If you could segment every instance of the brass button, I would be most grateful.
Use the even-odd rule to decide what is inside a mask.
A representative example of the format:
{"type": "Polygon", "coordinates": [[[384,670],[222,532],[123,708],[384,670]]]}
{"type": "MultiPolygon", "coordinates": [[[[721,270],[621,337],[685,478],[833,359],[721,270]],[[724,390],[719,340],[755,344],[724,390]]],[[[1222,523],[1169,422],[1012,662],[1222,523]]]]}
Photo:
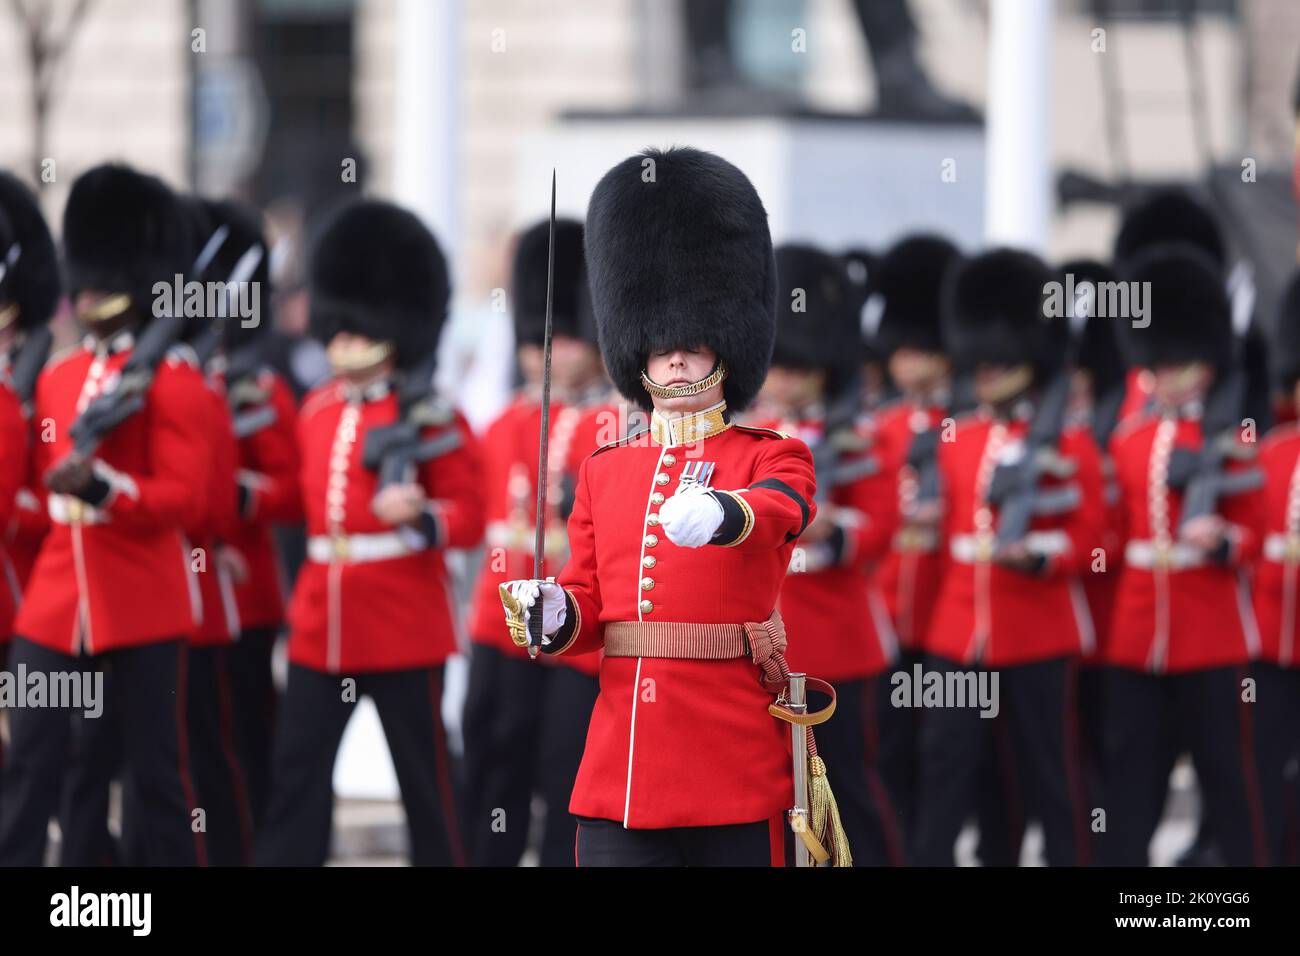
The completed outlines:
{"type": "Polygon", "coordinates": [[[645,547],[653,547],[657,545],[658,541],[657,535],[653,534],[647,534],[644,538],[643,542],[645,547]]]}
{"type": "Polygon", "coordinates": [[[653,609],[653,603],[647,599],[640,600],[639,609],[643,614],[650,613],[653,609]]]}
{"type": "Polygon", "coordinates": [[[655,482],[661,486],[665,485],[669,482],[670,478],[668,474],[660,472],[656,475],[655,482]]]}
{"type": "Polygon", "coordinates": [[[653,514],[653,513],[647,516],[647,524],[651,526],[658,526],[660,523],[660,519],[658,514],[653,514]]]}
{"type": "Polygon", "coordinates": [[[676,464],[676,459],[674,455],[669,453],[662,456],[662,464],[667,467],[671,467],[676,464]]]}
{"type": "Polygon", "coordinates": [[[648,569],[656,567],[657,559],[652,555],[648,555],[643,558],[642,565],[648,569]]]}
{"type": "Polygon", "coordinates": [[[346,559],[349,553],[349,541],[346,536],[338,535],[333,538],[333,549],[335,557],[340,560],[346,559]]]}
{"type": "Polygon", "coordinates": [[[648,591],[652,590],[655,584],[655,580],[647,576],[641,579],[640,586],[643,591],[648,591]]]}
{"type": "Polygon", "coordinates": [[[651,496],[651,502],[655,505],[660,505],[664,503],[666,497],[660,492],[654,492],[651,496]]]}

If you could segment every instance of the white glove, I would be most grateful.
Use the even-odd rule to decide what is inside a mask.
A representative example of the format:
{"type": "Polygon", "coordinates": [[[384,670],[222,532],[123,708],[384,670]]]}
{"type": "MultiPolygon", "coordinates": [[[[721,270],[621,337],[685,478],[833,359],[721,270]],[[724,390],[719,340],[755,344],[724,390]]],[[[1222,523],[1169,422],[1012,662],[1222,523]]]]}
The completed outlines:
{"type": "Polygon", "coordinates": [[[724,520],[723,508],[713,495],[700,486],[692,485],[666,500],[659,511],[660,522],[664,532],[670,541],[681,547],[698,548],[708,543],[724,520]]]}
{"type": "Polygon", "coordinates": [[[542,619],[543,646],[550,644],[549,636],[558,632],[565,622],[567,613],[565,592],[563,588],[554,582],[554,577],[545,580],[531,579],[522,579],[506,582],[511,593],[525,608],[526,616],[531,619],[534,607],[540,595],[542,619]]]}

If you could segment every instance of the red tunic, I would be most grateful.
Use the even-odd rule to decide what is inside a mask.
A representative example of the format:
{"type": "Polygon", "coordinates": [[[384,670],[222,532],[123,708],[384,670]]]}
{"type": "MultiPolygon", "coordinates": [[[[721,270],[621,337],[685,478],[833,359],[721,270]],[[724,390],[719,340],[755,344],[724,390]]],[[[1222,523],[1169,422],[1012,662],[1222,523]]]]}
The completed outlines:
{"type": "Polygon", "coordinates": [[[218,553],[234,528],[237,502],[235,477],[237,450],[222,383],[210,379],[207,383],[210,409],[204,420],[211,464],[206,491],[206,506],[201,516],[186,528],[191,554],[190,567],[199,590],[200,602],[200,623],[191,642],[196,646],[216,646],[231,644],[239,636],[240,624],[234,593],[234,582],[229,571],[218,559],[218,553]]]}
{"type": "MultiPolygon", "coordinates": [[[[665,621],[739,624],[766,620],[774,610],[797,537],[815,514],[812,454],[803,442],[761,429],[729,426],[686,444],[661,445],[647,432],[601,449],[582,464],[569,529],[571,557],[559,577],[577,614],[556,637],[573,632],[555,651],[586,651],[601,647],[605,624],[620,621],[665,621]],[[740,530],[730,544],[679,549],[660,532],[658,510],[686,469],[703,467],[712,463],[711,488],[737,493],[732,509],[750,516],[748,530],[740,530]]],[[[789,805],[792,789],[788,727],[767,714],[774,696],[762,687],[758,668],[747,658],[719,661],[605,657],[600,669],[600,688],[570,806],[574,814],[620,821],[630,829],[733,824],[769,819],[789,805]]]]}
{"type": "Polygon", "coordinates": [[[395,422],[398,413],[396,397],[385,388],[371,388],[363,395],[333,380],[313,391],[305,400],[299,416],[298,440],[301,451],[301,488],[309,542],[308,558],[299,573],[289,609],[291,662],[329,673],[407,669],[439,665],[455,652],[454,603],[442,550],[477,545],[483,530],[481,459],[477,443],[463,417],[447,409],[444,423],[425,429],[427,439],[450,432],[459,437],[457,447],[419,467],[418,481],[426,491],[438,531],[434,548],[412,537],[412,531],[383,524],[372,512],[371,502],[378,489],[378,476],[363,465],[361,457],[368,431],[395,422]],[[388,549],[396,539],[403,552],[378,558],[363,553],[377,544],[388,549]],[[326,548],[313,554],[312,538],[326,548]]]}
{"type": "MultiPolygon", "coordinates": [[[[1181,512],[1183,491],[1167,486],[1168,457],[1174,448],[1199,449],[1202,442],[1200,420],[1143,415],[1124,421],[1112,437],[1111,448],[1123,505],[1122,556],[1124,567],[1117,592],[1105,658],[1109,665],[1158,672],[1178,672],[1244,663],[1258,646],[1258,635],[1242,568],[1257,553],[1262,489],[1221,499],[1219,513],[1235,525],[1238,538],[1228,565],[1199,560],[1192,567],[1180,561],[1165,567],[1154,566],[1149,554],[1159,541],[1175,539],[1181,512]]],[[[1191,549],[1183,545],[1179,550],[1185,554],[1191,549]]],[[[1247,467],[1243,461],[1231,467],[1247,467]]]]}
{"type": "Polygon", "coordinates": [[[896,479],[896,509],[900,526],[888,550],[875,571],[874,582],[884,601],[900,645],[907,650],[922,651],[947,563],[947,556],[938,530],[907,525],[905,518],[915,504],[918,474],[906,461],[913,438],[919,433],[940,426],[948,412],[940,406],[920,408],[910,402],[900,401],[881,409],[876,415],[876,429],[883,447],[893,451],[893,459],[886,468],[896,479]]]}
{"type": "Polygon", "coordinates": [[[1300,425],[1293,423],[1276,427],[1261,444],[1259,464],[1266,477],[1262,547],[1253,581],[1254,608],[1260,636],[1260,657],[1285,667],[1300,667],[1300,626],[1297,602],[1300,597],[1300,425]]]}
{"type": "MultiPolygon", "coordinates": [[[[824,496],[820,511],[824,520],[833,520],[843,536],[843,547],[834,564],[822,566],[822,549],[805,539],[796,549],[778,603],[790,641],[786,656],[791,670],[831,681],[860,680],[883,672],[896,656],[897,644],[883,599],[871,579],[872,568],[888,547],[896,524],[893,475],[887,470],[895,455],[883,447],[870,426],[864,423],[858,432],[863,447],[843,455],[840,464],[845,467],[869,457],[877,462],[878,472],[829,490],[829,510],[824,496]]],[[[821,439],[822,422],[770,421],[759,424],[794,435],[811,446],[821,439]]]]}
{"type": "Polygon", "coordinates": [[[6,380],[0,377],[0,528],[5,531],[0,537],[0,645],[11,638],[13,618],[21,598],[22,586],[18,571],[9,556],[11,537],[17,530],[18,495],[27,482],[29,459],[29,442],[26,424],[19,399],[6,380]]]}
{"type": "Polygon", "coordinates": [[[284,585],[272,531],[275,524],[291,525],[302,521],[298,480],[299,458],[296,440],[296,403],[291,389],[277,373],[264,369],[249,385],[241,385],[235,404],[236,420],[243,416],[262,416],[256,429],[238,438],[238,483],[244,490],[243,505],[227,542],[243,559],[249,573],[234,586],[241,628],[278,628],[284,617],[284,585]]]}
{"type": "Polygon", "coordinates": [[[926,641],[927,650],[954,661],[993,667],[1009,666],[1084,652],[1094,639],[1080,576],[1086,573],[1102,535],[1103,513],[1100,454],[1088,429],[1069,426],[1062,431],[1057,453],[1075,463],[1074,475],[1065,480],[1044,477],[1040,487],[1047,489],[1066,482],[1078,486],[1080,505],[1066,514],[1034,516],[1030,526],[1030,550],[1049,555],[1042,573],[1030,574],[989,561],[978,545],[980,538],[996,532],[999,509],[987,501],[988,486],[997,463],[1015,463],[1025,452],[1024,439],[1030,424],[1024,417],[1000,421],[982,412],[958,420],[953,441],[939,444],[939,466],[945,498],[944,533],[951,557],[926,641]]]}
{"type": "MultiPolygon", "coordinates": [[[[13,631],[63,654],[94,653],[192,635],[197,608],[182,529],[192,521],[203,500],[211,461],[202,423],[210,413],[210,395],[200,373],[190,362],[171,356],[158,367],[143,410],[125,421],[104,440],[96,455],[97,467],[114,489],[103,508],[94,509],[67,495],[48,496],[52,526],[35,564],[13,631]]],[[[82,406],[117,376],[130,355],[131,338],[123,334],[99,350],[77,347],[46,366],[37,383],[32,424],[40,437],[48,424],[51,440],[35,442],[35,466],[41,475],[73,449],[69,431],[82,406]]]]}

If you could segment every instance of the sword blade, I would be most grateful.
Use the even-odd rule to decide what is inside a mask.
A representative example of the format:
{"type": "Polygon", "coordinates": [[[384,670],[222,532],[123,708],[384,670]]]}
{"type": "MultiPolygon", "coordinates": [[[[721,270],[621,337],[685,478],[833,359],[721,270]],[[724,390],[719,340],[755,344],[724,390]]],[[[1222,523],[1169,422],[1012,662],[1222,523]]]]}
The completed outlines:
{"type": "MultiPolygon", "coordinates": [[[[553,168],[551,193],[547,271],[547,286],[544,337],[544,360],[541,406],[541,417],[538,467],[534,553],[534,579],[544,578],[544,556],[549,448],[549,427],[552,347],[554,256],[556,209],[556,173],[553,168]]],[[[529,657],[535,658],[541,645],[540,611],[539,607],[538,626],[529,629],[529,657]]]]}

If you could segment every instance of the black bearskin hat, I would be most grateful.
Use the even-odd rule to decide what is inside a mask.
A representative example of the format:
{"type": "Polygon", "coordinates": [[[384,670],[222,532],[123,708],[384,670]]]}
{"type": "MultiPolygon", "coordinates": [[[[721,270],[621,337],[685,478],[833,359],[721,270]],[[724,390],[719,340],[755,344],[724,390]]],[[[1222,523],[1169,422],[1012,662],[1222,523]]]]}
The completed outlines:
{"type": "Polygon", "coordinates": [[[74,297],[83,290],[129,294],[136,313],[147,319],[153,315],[154,285],[164,281],[170,289],[177,275],[187,276],[190,266],[190,227],[175,194],[159,179],[118,164],[104,164],[88,170],[73,183],[64,213],[63,236],[68,290],[74,297]]]}
{"type": "MultiPolygon", "coordinates": [[[[0,288],[0,304],[16,303],[19,310],[17,321],[19,329],[31,329],[46,323],[56,308],[60,292],[59,264],[55,245],[35,195],[24,183],[9,173],[0,171],[0,211],[7,219],[12,231],[12,242],[18,243],[18,258],[7,267],[5,279],[0,288]]],[[[10,247],[7,243],[0,255],[6,255],[10,247]]]]}
{"type": "Polygon", "coordinates": [[[1146,369],[1199,361],[1221,366],[1230,361],[1233,354],[1233,333],[1230,304],[1216,263],[1201,249],[1189,243],[1169,243],[1150,248],[1131,263],[1123,276],[1128,282],[1146,284],[1147,326],[1135,328],[1131,320],[1119,320],[1121,341],[1131,363],[1146,369]]]}
{"type": "Polygon", "coordinates": [[[1174,242],[1191,244],[1198,247],[1215,262],[1220,272],[1226,267],[1226,248],[1224,238],[1212,210],[1185,189],[1171,187],[1154,190],[1142,196],[1125,210],[1115,244],[1113,260],[1121,270],[1145,250],[1157,245],[1174,242]]]}
{"type": "Polygon", "coordinates": [[[258,325],[246,328],[238,315],[229,316],[223,327],[223,345],[229,353],[258,337],[270,329],[271,303],[270,252],[257,210],[232,200],[204,200],[204,206],[214,231],[225,228],[225,235],[205,273],[206,278],[212,281],[227,283],[241,278],[234,275],[236,268],[241,270],[242,281],[251,285],[237,293],[249,302],[256,301],[258,308],[258,325]]]}
{"type": "Polygon", "coordinates": [[[1300,270],[1296,270],[1288,283],[1280,302],[1275,324],[1275,340],[1277,355],[1274,363],[1280,386],[1290,394],[1300,379],[1300,270]]]}
{"type": "Polygon", "coordinates": [[[859,359],[860,340],[855,303],[855,292],[841,261],[832,255],[810,245],[786,244],[774,250],[778,282],[775,342],[771,364],[789,368],[818,369],[827,371],[826,394],[835,395],[856,372],[859,359]]]}
{"type": "Polygon", "coordinates": [[[729,369],[723,392],[732,410],[741,411],[758,393],[769,366],[775,331],[776,274],[766,212],[752,184],[739,169],[716,155],[691,148],[661,150],[652,149],[626,159],[607,172],[593,192],[587,217],[585,242],[591,292],[601,347],[611,379],[626,397],[648,409],[652,403],[639,378],[651,352],[678,347],[708,346],[729,369]]]}
{"type": "Polygon", "coordinates": [[[942,331],[940,295],[946,271],[960,258],[957,248],[941,236],[921,234],[907,237],[892,246],[879,261],[876,271],[873,292],[881,297],[882,309],[876,335],[882,349],[888,354],[903,346],[937,354],[946,352],[942,331]]]}
{"type": "Polygon", "coordinates": [[[1086,318],[1080,335],[1078,352],[1075,364],[1092,374],[1094,394],[1099,396],[1125,380],[1126,364],[1120,346],[1116,325],[1127,320],[1123,316],[1097,315],[1099,298],[1104,294],[1103,284],[1118,282],[1118,276],[1108,265],[1092,259],[1077,259],[1066,262],[1060,267],[1061,281],[1065,282],[1065,276],[1072,276],[1077,298],[1079,287],[1086,283],[1093,285],[1093,314],[1086,318]]]}
{"type": "Polygon", "coordinates": [[[998,248],[957,263],[947,274],[942,292],[944,341],[950,354],[968,368],[982,363],[1010,366],[1024,364],[1032,365],[1040,382],[1055,372],[1064,358],[1070,333],[1066,315],[1050,316],[1045,306],[1046,284],[1053,278],[1047,266],[1034,254],[1009,248],[998,248]]]}
{"type": "Polygon", "coordinates": [[[436,239],[415,215],[386,201],[359,199],[347,202],[327,217],[315,241],[309,269],[310,323],[312,334],[326,344],[342,330],[380,341],[394,342],[399,367],[417,364],[436,348],[449,305],[450,283],[446,262],[436,239]]]}
{"type": "MultiPolygon", "coordinates": [[[[574,219],[557,219],[555,227],[553,317],[553,334],[580,339],[596,345],[596,332],[590,312],[590,299],[584,288],[587,282],[583,248],[583,225],[574,219]]],[[[549,238],[549,221],[541,221],[520,234],[516,248],[512,272],[513,312],[516,344],[540,345],[544,344],[549,238]]]]}

